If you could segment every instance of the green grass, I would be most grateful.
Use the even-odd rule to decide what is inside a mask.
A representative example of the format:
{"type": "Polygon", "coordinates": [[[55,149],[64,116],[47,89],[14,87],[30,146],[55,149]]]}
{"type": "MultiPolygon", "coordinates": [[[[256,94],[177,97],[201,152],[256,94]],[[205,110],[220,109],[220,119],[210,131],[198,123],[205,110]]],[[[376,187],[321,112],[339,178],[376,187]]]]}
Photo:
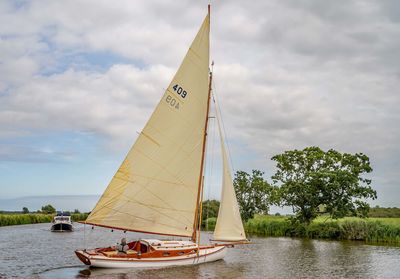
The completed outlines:
{"type": "MultiPolygon", "coordinates": [[[[47,223],[51,222],[55,214],[28,213],[30,214],[0,214],[0,226],[20,225],[24,224],[47,223]]],[[[75,213],[70,215],[73,221],[82,221],[86,219],[88,215],[87,213],[75,213]]]]}
{"type": "Polygon", "coordinates": [[[345,240],[359,240],[371,243],[376,242],[395,243],[400,244],[400,218],[367,218],[365,219],[353,217],[348,217],[336,220],[331,219],[323,216],[318,218],[312,222],[309,226],[292,224],[286,217],[280,216],[257,215],[252,219],[248,220],[245,225],[246,233],[267,236],[288,236],[314,238],[345,240]]]}
{"type": "Polygon", "coordinates": [[[72,213],[71,216],[72,221],[82,221],[86,220],[87,216],[88,218],[89,213],[72,213]]]}
{"type": "MultiPolygon", "coordinates": [[[[367,218],[349,217],[344,217],[346,218],[338,219],[339,222],[350,221],[355,221],[364,220],[369,222],[373,221],[377,221],[382,223],[384,224],[391,225],[400,226],[400,218],[392,218],[386,217],[388,218],[373,217],[367,218]]],[[[324,216],[321,216],[314,220],[314,222],[318,222],[335,221],[331,219],[324,216]]]]}
{"type": "Polygon", "coordinates": [[[51,222],[53,217],[53,215],[43,214],[1,214],[0,217],[0,226],[20,225],[23,224],[44,223],[51,222]]]}
{"type": "Polygon", "coordinates": [[[213,231],[215,229],[216,221],[217,218],[215,217],[211,217],[209,218],[204,221],[203,221],[202,225],[202,229],[206,231],[213,231]]]}

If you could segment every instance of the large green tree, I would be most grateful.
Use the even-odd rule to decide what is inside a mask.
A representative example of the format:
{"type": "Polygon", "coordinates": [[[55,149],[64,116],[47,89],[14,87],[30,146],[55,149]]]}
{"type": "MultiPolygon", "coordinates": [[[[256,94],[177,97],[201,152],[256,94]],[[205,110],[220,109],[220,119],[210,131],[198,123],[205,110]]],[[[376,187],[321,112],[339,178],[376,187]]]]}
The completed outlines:
{"type": "Polygon", "coordinates": [[[320,214],[327,213],[333,218],[339,218],[350,215],[357,216],[365,216],[368,214],[369,206],[364,200],[368,198],[375,199],[377,196],[376,191],[371,188],[371,180],[362,176],[373,171],[368,156],[361,153],[351,154],[339,152],[331,149],[326,152],[317,147],[309,147],[302,150],[285,151],[285,153],[274,156],[272,160],[276,161],[277,170],[272,179],[279,189],[280,205],[287,206],[291,206],[296,215],[295,219],[303,223],[308,224],[320,214]]]}
{"type": "Polygon", "coordinates": [[[268,182],[264,180],[263,175],[264,173],[258,170],[252,170],[252,174],[242,171],[237,171],[235,175],[234,181],[234,186],[236,194],[240,209],[241,216],[244,221],[246,221],[251,218],[256,214],[267,214],[271,204],[271,200],[272,186],[268,182]]]}

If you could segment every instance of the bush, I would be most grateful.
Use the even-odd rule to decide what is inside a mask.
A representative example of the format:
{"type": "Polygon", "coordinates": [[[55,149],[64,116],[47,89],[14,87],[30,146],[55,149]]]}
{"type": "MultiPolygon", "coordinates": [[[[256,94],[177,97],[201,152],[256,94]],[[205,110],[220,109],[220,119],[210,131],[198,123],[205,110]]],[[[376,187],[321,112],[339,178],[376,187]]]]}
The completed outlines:
{"type": "Polygon", "coordinates": [[[207,219],[202,223],[202,228],[208,231],[213,231],[215,228],[217,218],[216,217],[212,217],[207,219]]]}
{"type": "Polygon", "coordinates": [[[47,214],[51,214],[56,213],[56,209],[50,204],[44,206],[43,205],[41,209],[43,213],[47,214]]]}
{"type": "Polygon", "coordinates": [[[265,216],[267,218],[262,218],[263,216],[257,215],[252,219],[248,220],[245,224],[245,228],[246,232],[250,234],[254,234],[266,236],[290,236],[292,228],[290,223],[287,219],[281,218],[274,218],[271,216],[265,216]]]}
{"type": "Polygon", "coordinates": [[[341,233],[341,229],[340,225],[336,222],[328,222],[326,223],[311,223],[306,229],[305,233],[307,237],[312,238],[316,238],[335,239],[340,239],[341,233]]]}
{"type": "Polygon", "coordinates": [[[74,213],[70,215],[72,216],[71,217],[72,221],[82,221],[86,220],[89,214],[90,213],[74,213]]]}

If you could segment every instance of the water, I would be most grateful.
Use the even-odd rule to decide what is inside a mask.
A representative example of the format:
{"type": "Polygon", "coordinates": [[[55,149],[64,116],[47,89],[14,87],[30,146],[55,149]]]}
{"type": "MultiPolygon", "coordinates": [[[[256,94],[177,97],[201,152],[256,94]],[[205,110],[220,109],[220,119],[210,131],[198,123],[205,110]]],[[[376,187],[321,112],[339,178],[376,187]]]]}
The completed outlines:
{"type": "MultiPolygon", "coordinates": [[[[145,237],[141,234],[127,233],[116,231],[112,232],[108,229],[96,228],[92,231],[88,225],[85,231],[82,224],[75,224],[75,231],[71,233],[50,233],[50,224],[37,224],[5,227],[0,227],[0,278],[149,278],[301,278],[400,278],[400,247],[366,245],[358,242],[346,242],[311,240],[284,238],[252,238],[253,244],[240,246],[228,250],[228,254],[224,260],[196,266],[137,270],[115,270],[87,268],[75,256],[73,250],[84,247],[84,234],[86,234],[86,247],[94,247],[114,245],[120,238],[125,236],[129,239],[137,237],[145,237]]],[[[211,235],[203,234],[204,240],[208,239],[211,235]]]]}

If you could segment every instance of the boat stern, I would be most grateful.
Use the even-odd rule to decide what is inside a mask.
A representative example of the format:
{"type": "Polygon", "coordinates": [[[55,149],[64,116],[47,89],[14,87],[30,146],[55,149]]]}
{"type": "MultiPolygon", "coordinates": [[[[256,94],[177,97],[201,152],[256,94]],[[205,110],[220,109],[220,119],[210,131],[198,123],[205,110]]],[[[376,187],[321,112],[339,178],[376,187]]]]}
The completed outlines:
{"type": "Polygon", "coordinates": [[[75,253],[78,258],[86,265],[91,265],[91,260],[90,262],[89,254],[86,253],[85,250],[75,250],[75,253]]]}

